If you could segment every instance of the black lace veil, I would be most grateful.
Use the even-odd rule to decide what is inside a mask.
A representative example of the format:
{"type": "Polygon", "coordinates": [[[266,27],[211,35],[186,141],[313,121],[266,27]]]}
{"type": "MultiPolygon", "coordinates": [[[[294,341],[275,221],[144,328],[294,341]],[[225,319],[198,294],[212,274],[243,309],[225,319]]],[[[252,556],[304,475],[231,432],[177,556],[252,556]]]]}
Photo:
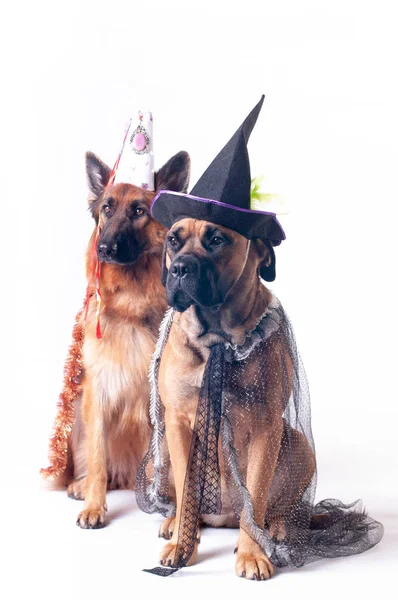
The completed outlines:
{"type": "MultiPolygon", "coordinates": [[[[328,499],[314,504],[317,478],[312,432],[309,389],[290,323],[280,303],[275,299],[242,346],[234,347],[227,344],[213,345],[206,365],[197,410],[184,489],[176,557],[174,568],[157,567],[149,571],[165,576],[186,565],[193,551],[201,515],[221,515],[225,509],[222,504],[219,461],[221,448],[225,471],[229,501],[238,522],[265,552],[275,567],[300,566],[319,559],[347,556],[365,551],[379,542],[383,534],[383,526],[363,512],[361,500],[347,505],[338,500],[328,499]],[[264,404],[283,401],[283,429],[267,442],[269,456],[263,457],[264,479],[271,478],[263,523],[255,519],[253,501],[248,484],[248,462],[257,437],[272,429],[268,421],[270,412],[264,404]],[[277,456],[276,467],[271,461],[277,456]]],[[[159,512],[166,518],[175,514],[175,506],[169,495],[169,477],[170,463],[165,433],[164,412],[157,385],[157,378],[160,361],[173,320],[173,312],[170,308],[163,321],[150,375],[152,384],[151,417],[154,428],[151,444],[138,472],[136,494],[139,507],[147,513],[159,512]]]]}

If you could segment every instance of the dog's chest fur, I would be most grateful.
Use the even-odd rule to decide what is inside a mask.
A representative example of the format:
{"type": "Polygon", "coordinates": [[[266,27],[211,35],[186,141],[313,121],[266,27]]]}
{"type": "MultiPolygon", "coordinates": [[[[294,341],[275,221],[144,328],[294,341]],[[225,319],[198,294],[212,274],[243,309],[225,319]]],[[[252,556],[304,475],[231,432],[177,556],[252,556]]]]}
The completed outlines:
{"type": "MultiPolygon", "coordinates": [[[[155,341],[152,332],[143,326],[135,325],[105,314],[101,319],[103,337],[100,341],[93,335],[88,333],[85,337],[84,348],[84,365],[92,385],[93,401],[99,404],[103,410],[115,411],[120,409],[120,403],[135,404],[138,398],[148,394],[147,372],[150,358],[153,351],[155,341]]],[[[134,410],[134,405],[129,408],[134,410]]]]}
{"type": "MultiPolygon", "coordinates": [[[[83,349],[83,356],[86,375],[83,384],[89,392],[88,396],[83,395],[83,417],[87,423],[88,411],[94,410],[96,414],[100,415],[106,432],[108,488],[134,488],[136,470],[148,446],[151,430],[149,416],[149,386],[147,374],[156,339],[155,333],[146,326],[105,313],[101,317],[102,339],[98,340],[95,336],[94,324],[91,320],[86,331],[83,349]]],[[[86,447],[82,445],[83,453],[78,455],[81,472],[85,472],[87,462],[86,447]]]]}
{"type": "Polygon", "coordinates": [[[196,404],[211,346],[224,340],[219,335],[212,333],[203,333],[203,327],[196,317],[192,307],[185,312],[175,314],[173,323],[165,349],[160,366],[159,381],[161,398],[163,396],[162,391],[173,389],[174,394],[167,394],[169,401],[176,406],[183,404],[185,412],[190,413],[193,419],[196,408],[196,404]]]}

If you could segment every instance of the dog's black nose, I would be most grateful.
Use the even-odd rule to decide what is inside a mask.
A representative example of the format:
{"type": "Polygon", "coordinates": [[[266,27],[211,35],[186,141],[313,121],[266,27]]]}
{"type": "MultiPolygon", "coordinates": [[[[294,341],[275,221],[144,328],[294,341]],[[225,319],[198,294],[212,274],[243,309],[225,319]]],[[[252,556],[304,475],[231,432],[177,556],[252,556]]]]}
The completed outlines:
{"type": "Polygon", "coordinates": [[[180,258],[176,259],[173,263],[170,268],[171,273],[174,278],[187,278],[197,273],[198,267],[197,261],[192,257],[187,256],[185,257],[181,256],[180,258]]]}
{"type": "Polygon", "coordinates": [[[100,260],[105,260],[114,258],[117,253],[118,247],[117,243],[101,243],[98,247],[98,255],[100,260]]]}

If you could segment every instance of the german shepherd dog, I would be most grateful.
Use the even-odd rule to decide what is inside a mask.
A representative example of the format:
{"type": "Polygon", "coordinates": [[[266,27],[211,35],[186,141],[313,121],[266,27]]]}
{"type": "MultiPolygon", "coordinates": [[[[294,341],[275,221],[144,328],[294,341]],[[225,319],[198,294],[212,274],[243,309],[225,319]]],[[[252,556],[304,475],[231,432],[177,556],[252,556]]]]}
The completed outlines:
{"type": "MultiPolygon", "coordinates": [[[[97,226],[101,227],[97,245],[97,258],[101,263],[100,289],[104,307],[101,316],[102,340],[96,339],[96,303],[94,295],[89,301],[83,347],[83,366],[82,395],[76,406],[76,420],[70,440],[69,449],[72,478],[67,488],[68,496],[85,501],[84,509],[78,516],[76,524],[85,529],[99,528],[105,525],[106,489],[134,488],[137,468],[147,448],[150,439],[148,366],[155,347],[159,325],[167,305],[160,277],[162,250],[166,229],[150,216],[150,205],[156,193],[127,184],[108,185],[111,169],[92,153],[86,153],[86,167],[90,191],[89,208],[97,226]]],[[[186,191],[189,183],[190,161],[187,152],[178,152],[155,175],[155,190],[168,189],[186,191]]],[[[89,275],[95,229],[88,244],[86,266],[89,275]]]]}
{"type": "MultiPolygon", "coordinates": [[[[168,303],[176,309],[168,339],[161,358],[159,373],[159,392],[164,405],[166,434],[175,484],[177,504],[176,517],[164,520],[159,535],[171,540],[165,545],[161,555],[161,564],[173,566],[176,554],[183,492],[195,418],[204,370],[212,345],[227,342],[238,345],[243,344],[247,331],[252,330],[271,302],[272,294],[260,281],[259,269],[266,269],[270,282],[275,276],[275,259],[272,247],[258,239],[252,240],[249,249],[247,239],[235,231],[201,220],[185,218],[176,222],[166,236],[163,278],[166,287],[168,303]]],[[[278,460],[280,446],[274,441],[283,439],[283,403],[281,387],[270,382],[265,391],[268,401],[264,402],[266,427],[253,423],[250,432],[252,450],[248,452],[246,485],[253,501],[254,519],[262,528],[268,506],[272,506],[281,491],[273,488],[271,484],[278,460]]],[[[269,579],[273,573],[273,566],[259,546],[241,526],[236,551],[236,574],[249,579],[269,579]]],[[[299,480],[291,485],[283,497],[288,507],[299,497],[312,479],[315,468],[315,458],[312,450],[303,435],[296,430],[297,438],[295,442],[301,467],[299,480]]],[[[227,494],[222,515],[201,517],[212,526],[238,526],[227,494]]],[[[281,369],[280,348],[273,348],[271,343],[269,353],[270,369],[276,373],[281,369]]],[[[271,536],[284,538],[283,523],[270,524],[271,536]]],[[[226,488],[222,453],[219,452],[222,490],[226,488]]],[[[197,546],[188,564],[194,564],[197,553],[197,546]]],[[[285,357],[289,369],[289,357],[285,357]]]]}

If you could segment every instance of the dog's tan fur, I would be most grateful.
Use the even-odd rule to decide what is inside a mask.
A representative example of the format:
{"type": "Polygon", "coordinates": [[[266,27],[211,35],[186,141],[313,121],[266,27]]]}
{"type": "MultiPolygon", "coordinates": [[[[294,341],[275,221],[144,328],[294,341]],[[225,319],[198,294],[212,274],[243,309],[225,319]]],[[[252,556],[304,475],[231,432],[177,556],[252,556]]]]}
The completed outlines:
{"type": "MultiPolygon", "coordinates": [[[[272,295],[260,281],[259,272],[260,265],[269,263],[270,258],[267,246],[259,240],[253,240],[248,247],[248,240],[235,232],[218,226],[218,230],[226,232],[232,242],[227,250],[214,259],[218,277],[227,277],[229,293],[217,315],[210,316],[210,324],[207,333],[203,333],[203,325],[197,314],[195,306],[190,306],[185,312],[176,313],[167,343],[162,356],[159,374],[159,391],[165,410],[166,433],[176,488],[177,510],[175,521],[164,523],[161,529],[164,538],[171,532],[171,540],[165,546],[161,555],[161,564],[173,565],[179,531],[180,511],[189,452],[200,388],[206,362],[213,344],[227,341],[239,345],[243,343],[247,331],[252,329],[271,301],[272,295]]],[[[282,538],[284,534],[283,522],[272,518],[272,506],[284,495],[283,502],[290,503],[300,496],[311,479],[315,468],[315,457],[303,436],[296,431],[297,443],[306,475],[298,482],[294,491],[295,498],[289,497],[278,483],[277,462],[287,460],[280,451],[285,426],[282,415],[284,410],[282,390],[275,384],[269,384],[266,394],[265,413],[257,423],[251,423],[251,430],[238,432],[245,437],[250,432],[250,447],[247,459],[247,487],[252,497],[256,523],[263,528],[266,513],[270,523],[271,535],[282,538]]],[[[242,514],[236,557],[236,574],[251,579],[268,579],[275,572],[270,560],[244,530],[245,515],[242,514]]],[[[169,237],[175,228],[179,227],[179,236],[183,241],[181,253],[203,256],[206,251],[201,241],[208,223],[188,218],[179,221],[169,232],[169,237]]],[[[233,514],[225,488],[225,479],[221,453],[219,453],[222,482],[223,507],[224,515],[216,518],[204,517],[204,521],[214,525],[231,525],[234,519],[233,514]]],[[[268,344],[268,367],[275,372],[281,368],[281,355],[284,351],[278,342],[268,344]]],[[[170,249],[166,258],[166,267],[179,253],[170,256],[170,249]]],[[[189,563],[195,563],[197,547],[189,563]]],[[[289,365],[289,358],[284,355],[284,359],[289,365]]],[[[250,371],[245,375],[250,382],[250,371]]],[[[283,379],[275,376],[274,381],[283,379]]]]}
{"type": "MultiPolygon", "coordinates": [[[[166,306],[165,296],[160,283],[160,250],[164,232],[163,227],[151,219],[147,234],[154,239],[149,242],[154,252],[143,254],[132,268],[123,265],[103,264],[101,272],[101,292],[105,309],[101,316],[102,340],[96,339],[96,297],[91,298],[86,325],[83,350],[84,372],[81,415],[85,428],[78,422],[76,430],[82,435],[74,435],[72,439],[72,451],[75,467],[75,481],[69,485],[68,493],[85,500],[85,507],[78,517],[79,524],[83,527],[95,527],[104,524],[106,501],[106,488],[133,488],[137,469],[147,447],[151,431],[148,414],[149,394],[147,375],[150,357],[155,347],[157,330],[166,306]]],[[[113,189],[112,196],[120,202],[131,202],[135,197],[143,199],[143,192],[135,187],[120,184],[113,189]]],[[[146,192],[144,196],[145,203],[149,206],[154,194],[146,192]]],[[[89,270],[92,239],[87,250],[87,265],[89,270]]]]}
{"type": "MultiPolygon", "coordinates": [[[[73,478],[68,487],[68,496],[85,501],[84,510],[78,515],[77,524],[83,528],[96,528],[105,525],[106,489],[134,488],[137,469],[148,447],[150,436],[148,367],[155,347],[159,325],[167,306],[164,289],[161,283],[161,259],[165,229],[150,216],[150,204],[156,194],[128,184],[106,185],[109,171],[97,157],[88,156],[105,176],[103,193],[98,186],[98,174],[93,175],[95,195],[89,199],[91,211],[100,228],[106,220],[105,212],[112,203],[112,219],[108,218],[106,233],[109,239],[117,239],[119,229],[127,226],[139,245],[138,255],[132,264],[102,263],[100,285],[103,308],[101,315],[102,340],[96,338],[96,296],[91,296],[85,328],[83,351],[84,373],[82,383],[82,397],[76,408],[76,423],[71,437],[70,456],[73,478]],[[133,217],[139,203],[139,220],[133,217]]],[[[189,156],[179,152],[156,175],[157,185],[175,185],[178,191],[186,187],[189,176],[189,156]],[[186,171],[179,182],[176,171],[183,162],[186,171]]],[[[90,275],[94,232],[87,247],[86,265],[88,279],[90,275]]]]}

